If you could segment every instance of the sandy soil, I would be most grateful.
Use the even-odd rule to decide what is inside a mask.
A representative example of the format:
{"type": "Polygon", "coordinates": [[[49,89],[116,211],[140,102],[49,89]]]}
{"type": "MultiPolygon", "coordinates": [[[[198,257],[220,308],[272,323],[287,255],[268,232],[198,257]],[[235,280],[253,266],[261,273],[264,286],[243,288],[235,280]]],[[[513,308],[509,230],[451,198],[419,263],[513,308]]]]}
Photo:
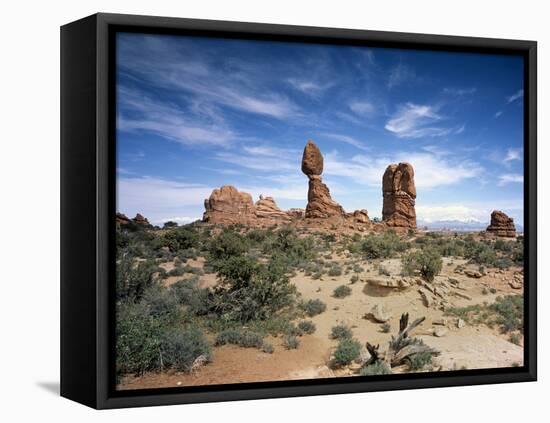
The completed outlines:
{"type": "MultiPolygon", "coordinates": [[[[362,261],[360,265],[365,269],[357,283],[350,284],[352,272],[336,277],[324,276],[316,281],[300,272],[291,279],[296,286],[303,299],[320,299],[327,304],[327,311],[311,319],[317,327],[315,334],[301,337],[300,347],[296,350],[286,350],[281,344],[281,337],[268,339],[275,347],[274,354],[267,354],[255,349],[248,349],[232,346],[214,347],[213,361],[191,374],[172,372],[152,373],[139,377],[130,376],[123,379],[119,387],[126,389],[232,383],[275,380],[304,379],[350,375],[350,369],[331,370],[326,366],[337,343],[329,338],[331,328],[341,322],[352,328],[354,336],[364,345],[366,341],[386,347],[391,337],[398,330],[401,313],[408,312],[412,319],[425,316],[426,320],[412,333],[442,352],[433,367],[442,370],[504,367],[523,364],[523,348],[508,341],[509,335],[499,333],[498,328],[490,328],[485,325],[457,327],[457,319],[434,307],[425,307],[415,285],[403,290],[374,287],[366,282],[369,277],[379,277],[375,264],[362,261]],[[376,303],[390,310],[391,333],[382,333],[381,324],[364,317],[376,303]],[[333,297],[334,288],[344,284],[353,289],[350,296],[340,299],[333,297]],[[437,324],[442,318],[446,320],[447,333],[441,337],[434,336],[434,329],[443,327],[437,324]]],[[[519,268],[514,268],[500,273],[490,272],[477,280],[454,272],[457,265],[466,265],[464,260],[445,258],[442,273],[436,279],[447,281],[450,277],[459,280],[462,292],[472,299],[449,297],[450,305],[461,307],[474,304],[491,303],[500,295],[523,293],[521,289],[512,289],[508,282],[519,268]],[[495,288],[495,293],[484,294],[483,289],[495,288]]],[[[394,274],[399,274],[400,259],[383,261],[382,265],[394,274]]],[[[206,274],[200,277],[200,285],[205,288],[215,285],[216,279],[214,274],[206,274]]],[[[204,258],[189,260],[187,264],[203,268],[204,258]]],[[[334,255],[332,259],[343,265],[350,260],[334,255]]],[[[183,277],[170,277],[164,281],[167,286],[183,277]]],[[[174,265],[167,262],[164,266],[169,271],[174,265]]]]}

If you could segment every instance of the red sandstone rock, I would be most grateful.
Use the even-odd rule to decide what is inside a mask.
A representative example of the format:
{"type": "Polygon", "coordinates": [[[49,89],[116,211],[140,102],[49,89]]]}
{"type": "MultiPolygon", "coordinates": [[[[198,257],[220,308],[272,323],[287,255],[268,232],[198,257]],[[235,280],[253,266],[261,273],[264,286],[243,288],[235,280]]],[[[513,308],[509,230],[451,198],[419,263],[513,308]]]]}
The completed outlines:
{"type": "Polygon", "coordinates": [[[234,186],[226,185],[218,189],[214,189],[209,198],[204,201],[205,210],[203,217],[203,221],[215,224],[254,224],[256,219],[256,208],[253,202],[251,195],[247,193],[238,191],[234,186]]]}
{"type": "Polygon", "coordinates": [[[257,218],[266,220],[273,221],[273,223],[282,222],[286,222],[290,221],[290,216],[285,212],[279,209],[272,197],[264,197],[261,195],[259,200],[255,203],[255,213],[257,218]]]}
{"type": "Polygon", "coordinates": [[[116,224],[123,226],[127,225],[131,223],[131,221],[125,214],[117,212],[116,215],[116,224]]]}
{"type": "Polygon", "coordinates": [[[491,213],[491,220],[490,225],[486,228],[487,232],[491,233],[497,236],[504,237],[516,237],[516,229],[512,218],[511,218],[501,211],[496,210],[491,213]]]}
{"type": "Polygon", "coordinates": [[[336,202],[332,200],[329,189],[322,181],[321,175],[323,168],[323,157],[318,147],[309,139],[304,149],[302,161],[302,171],[309,177],[308,202],[305,213],[305,218],[326,218],[334,216],[343,216],[345,213],[342,207],[336,202]]]}
{"type": "Polygon", "coordinates": [[[146,218],[139,213],[137,213],[135,217],[131,220],[137,225],[150,225],[150,224],[147,218],[146,218]]]}
{"type": "Polygon", "coordinates": [[[383,201],[383,209],[382,213],[383,219],[387,226],[393,227],[410,228],[416,229],[416,219],[415,206],[416,190],[414,180],[414,171],[412,165],[405,163],[399,163],[398,165],[392,164],[387,167],[382,179],[383,201]]]}

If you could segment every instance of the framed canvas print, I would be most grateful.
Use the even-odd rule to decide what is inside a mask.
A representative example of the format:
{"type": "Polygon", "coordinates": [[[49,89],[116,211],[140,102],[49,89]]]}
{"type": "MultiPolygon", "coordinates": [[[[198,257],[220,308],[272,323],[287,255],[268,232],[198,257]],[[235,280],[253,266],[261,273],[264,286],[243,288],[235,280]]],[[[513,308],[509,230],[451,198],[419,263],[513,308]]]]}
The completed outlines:
{"type": "Polygon", "coordinates": [[[536,42],[104,14],[97,14],[61,27],[61,254],[61,395],[96,408],[106,408],[525,381],[536,380],[536,42]]]}

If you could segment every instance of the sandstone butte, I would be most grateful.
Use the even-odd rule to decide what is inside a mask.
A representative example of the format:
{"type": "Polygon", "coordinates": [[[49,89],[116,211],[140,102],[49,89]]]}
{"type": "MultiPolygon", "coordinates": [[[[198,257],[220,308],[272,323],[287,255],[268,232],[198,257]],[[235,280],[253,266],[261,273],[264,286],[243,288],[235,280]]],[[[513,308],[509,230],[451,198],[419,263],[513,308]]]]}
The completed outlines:
{"type": "Polygon", "coordinates": [[[512,218],[511,218],[501,211],[495,210],[491,214],[491,220],[489,225],[486,230],[487,232],[500,237],[516,237],[516,229],[512,218]]]}
{"type": "Polygon", "coordinates": [[[294,224],[322,228],[344,228],[361,231],[368,230],[381,231],[384,227],[405,228],[416,228],[416,216],[414,208],[416,193],[414,182],[414,171],[410,164],[389,165],[383,177],[384,215],[383,223],[371,222],[366,209],[346,213],[342,206],[332,199],[329,188],[322,180],[324,161],[321,151],[313,141],[308,140],[303,151],[301,169],[308,179],[308,201],[305,209],[291,209],[285,212],[279,208],[273,198],[261,196],[255,204],[248,193],[238,191],[235,187],[227,185],[214,189],[209,198],[205,200],[205,211],[202,220],[207,223],[224,225],[241,224],[262,226],[276,224],[294,224]]]}

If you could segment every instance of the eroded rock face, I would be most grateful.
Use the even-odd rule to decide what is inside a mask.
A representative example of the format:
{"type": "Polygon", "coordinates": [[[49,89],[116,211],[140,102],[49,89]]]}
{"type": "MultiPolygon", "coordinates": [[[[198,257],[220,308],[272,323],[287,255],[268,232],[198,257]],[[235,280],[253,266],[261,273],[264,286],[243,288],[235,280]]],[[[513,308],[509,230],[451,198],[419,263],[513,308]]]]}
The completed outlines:
{"type": "Polygon", "coordinates": [[[515,225],[512,218],[511,218],[501,211],[496,210],[491,213],[491,220],[490,225],[486,228],[487,232],[491,233],[497,236],[504,237],[516,237],[516,230],[515,225]]]}
{"type": "Polygon", "coordinates": [[[383,199],[383,206],[382,217],[387,226],[416,229],[416,215],[415,208],[416,190],[414,180],[414,171],[412,166],[408,163],[401,163],[397,164],[392,164],[387,167],[382,179],[383,199]]]}
{"type": "Polygon", "coordinates": [[[302,171],[309,177],[308,202],[305,213],[305,218],[326,218],[336,216],[342,216],[345,214],[343,208],[336,202],[332,200],[329,189],[322,181],[321,174],[323,170],[323,157],[318,147],[309,139],[304,149],[302,161],[302,171]]]}
{"type": "Polygon", "coordinates": [[[140,225],[149,226],[150,224],[147,218],[146,218],[142,215],[139,213],[137,213],[135,217],[132,219],[133,221],[136,225],[140,225]]]}
{"type": "Polygon", "coordinates": [[[247,193],[238,191],[234,186],[226,185],[218,189],[214,189],[209,198],[204,201],[205,210],[203,217],[203,221],[215,224],[254,224],[256,219],[256,208],[253,202],[251,195],[247,193]]]}
{"type": "Polygon", "coordinates": [[[131,223],[131,219],[126,216],[125,214],[117,212],[116,215],[116,224],[123,226],[127,225],[131,223]]]}
{"type": "Polygon", "coordinates": [[[278,222],[286,222],[290,221],[290,217],[287,213],[283,211],[276,205],[275,200],[271,197],[263,197],[261,194],[259,199],[255,205],[255,213],[257,218],[272,221],[275,223],[278,222]]]}

